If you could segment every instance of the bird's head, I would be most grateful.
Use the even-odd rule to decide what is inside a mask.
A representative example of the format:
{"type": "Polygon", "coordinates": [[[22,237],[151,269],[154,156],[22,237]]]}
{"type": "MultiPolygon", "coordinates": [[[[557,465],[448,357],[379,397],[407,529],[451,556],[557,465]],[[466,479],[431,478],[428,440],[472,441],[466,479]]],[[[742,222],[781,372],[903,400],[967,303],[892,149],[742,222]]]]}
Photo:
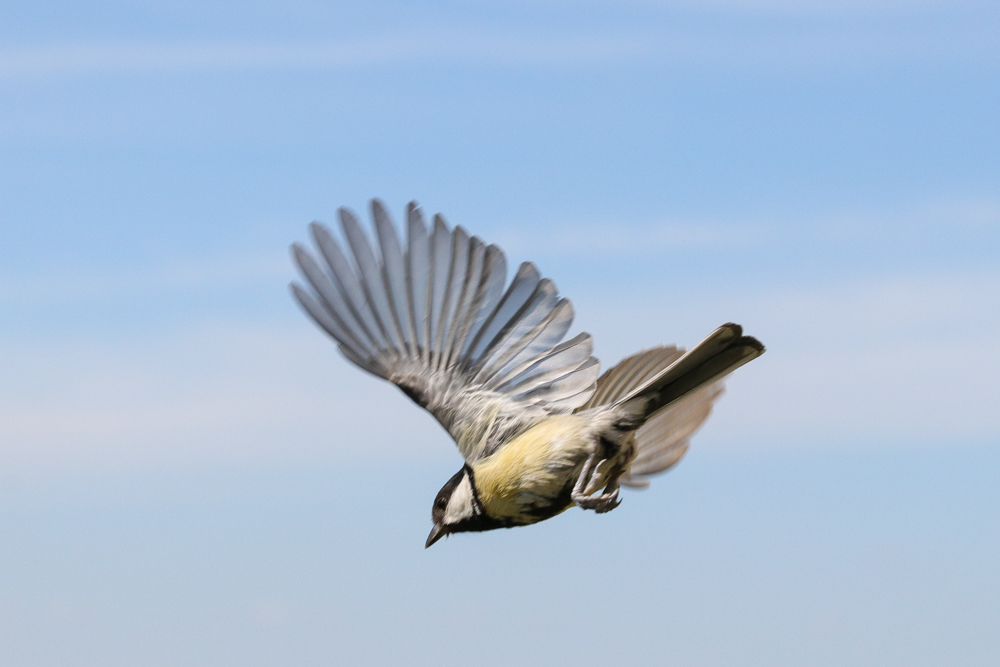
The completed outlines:
{"type": "Polygon", "coordinates": [[[469,465],[465,465],[441,488],[434,501],[432,509],[432,518],[434,525],[425,544],[425,548],[430,546],[443,537],[451,533],[489,530],[507,525],[488,516],[480,499],[475,483],[475,476],[473,470],[469,465]]]}

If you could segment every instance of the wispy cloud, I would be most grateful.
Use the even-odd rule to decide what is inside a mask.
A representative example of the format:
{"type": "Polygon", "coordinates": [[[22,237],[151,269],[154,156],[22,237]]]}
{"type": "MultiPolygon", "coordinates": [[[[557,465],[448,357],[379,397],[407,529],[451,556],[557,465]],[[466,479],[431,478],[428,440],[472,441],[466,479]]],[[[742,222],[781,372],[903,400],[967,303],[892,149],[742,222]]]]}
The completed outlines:
{"type": "MultiPolygon", "coordinates": [[[[829,14],[917,13],[938,10],[952,11],[975,8],[984,4],[975,0],[953,0],[949,1],[935,0],[584,0],[583,4],[594,6],[611,5],[618,6],[656,8],[668,10],[684,9],[688,10],[737,12],[742,11],[762,13],[829,14]]],[[[569,5],[568,0],[545,0],[548,5],[569,5]]],[[[513,0],[511,4],[529,4],[521,0],[513,0]]]]}
{"type": "Polygon", "coordinates": [[[75,336],[52,342],[7,338],[0,352],[0,371],[5,379],[0,391],[0,468],[10,471],[46,469],[95,470],[198,463],[341,459],[370,448],[372,456],[428,452],[426,446],[446,437],[431,419],[410,406],[396,389],[368,378],[339,358],[332,343],[303,319],[290,326],[230,321],[167,326],[123,341],[75,336]],[[389,424],[384,417],[388,408],[394,416],[389,424]]]}
{"type": "Polygon", "coordinates": [[[9,78],[69,74],[107,74],[161,72],[298,69],[336,69],[420,61],[473,61],[509,64],[547,64],[595,62],[653,56],[664,48],[653,41],[622,38],[592,37],[526,39],[510,35],[476,35],[454,33],[435,35],[404,35],[308,43],[142,43],[82,44],[0,51],[0,77],[9,78]]]}
{"type": "MultiPolygon", "coordinates": [[[[955,247],[966,248],[995,243],[1000,225],[1000,199],[981,198],[930,202],[917,206],[886,211],[866,210],[808,217],[683,218],[648,221],[601,219],[570,222],[555,220],[516,220],[513,224],[500,226],[484,238],[487,242],[500,244],[511,260],[550,258],[621,258],[691,252],[716,253],[751,253],[793,245],[815,252],[815,247],[883,248],[935,244],[943,234],[955,247]]],[[[212,257],[176,258],[157,264],[113,270],[106,268],[86,270],[73,266],[61,273],[49,265],[37,273],[25,272],[0,280],[0,305],[60,304],[154,298],[158,295],[191,291],[220,293],[282,282],[296,275],[286,249],[265,252],[230,253],[212,257]]]]}
{"type": "Polygon", "coordinates": [[[516,229],[502,230],[498,241],[505,250],[514,255],[538,254],[540,248],[548,255],[620,257],[692,250],[724,250],[740,247],[759,247],[768,243],[770,232],[761,225],[718,221],[669,220],[656,223],[624,223],[618,220],[599,223],[523,225],[516,229]]]}
{"type": "Polygon", "coordinates": [[[653,221],[636,221],[619,219],[589,220],[579,222],[525,221],[499,231],[499,241],[505,249],[515,254],[537,254],[541,251],[550,256],[630,256],[691,251],[757,250],[794,243],[864,246],[898,245],[947,231],[951,239],[980,239],[991,243],[1000,225],[1000,200],[984,198],[930,202],[889,211],[862,210],[794,218],[787,215],[751,218],[682,218],[653,221]]]}
{"type": "Polygon", "coordinates": [[[937,60],[996,61],[1000,50],[990,37],[975,30],[939,31],[926,26],[889,32],[865,26],[805,27],[796,30],[723,28],[692,31],[640,29],[580,34],[533,32],[508,33],[467,27],[313,42],[130,42],[61,44],[0,49],[0,79],[17,79],[64,75],[107,75],[167,72],[200,72],[315,69],[332,70],[411,63],[443,63],[512,66],[576,66],[628,62],[721,66],[764,66],[785,69],[820,64],[895,62],[932,57],[937,60]]]}
{"type": "Polygon", "coordinates": [[[271,254],[255,254],[171,261],[158,265],[114,271],[81,271],[75,267],[68,273],[54,273],[51,269],[35,275],[28,274],[0,280],[0,304],[12,305],[44,302],[50,305],[62,303],[85,303],[98,301],[146,298],[159,294],[209,289],[218,291],[283,279],[291,273],[287,253],[276,252],[271,254]]]}

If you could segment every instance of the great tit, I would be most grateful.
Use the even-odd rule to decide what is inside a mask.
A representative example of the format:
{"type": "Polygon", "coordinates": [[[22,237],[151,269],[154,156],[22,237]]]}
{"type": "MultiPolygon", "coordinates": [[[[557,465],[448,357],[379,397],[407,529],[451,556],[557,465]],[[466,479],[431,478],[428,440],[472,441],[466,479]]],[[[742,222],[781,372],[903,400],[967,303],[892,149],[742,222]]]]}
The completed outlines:
{"type": "Polygon", "coordinates": [[[407,239],[405,251],[383,203],[371,201],[378,252],[373,248],[354,215],[343,207],[338,213],[351,258],[324,225],[314,222],[311,230],[321,261],[299,244],[292,245],[292,255],[310,289],[293,282],[292,293],[312,319],[338,343],[341,353],[357,366],[394,384],[437,419],[455,441],[466,463],[439,491],[432,506],[433,527],[424,546],[428,547],[447,534],[528,525],[553,517],[574,505],[603,514],[619,506],[619,485],[647,487],[649,476],[675,465],[688,449],[690,437],[706,418],[722,389],[719,379],[763,353],[765,347],[734,324],[725,324],[688,352],[673,346],[654,347],[625,359],[602,375],[592,352],[592,337],[585,332],[563,341],[573,319],[573,307],[531,263],[522,263],[507,288],[505,253],[456,226],[451,230],[439,213],[428,230],[416,202],[406,209],[407,239]]]}

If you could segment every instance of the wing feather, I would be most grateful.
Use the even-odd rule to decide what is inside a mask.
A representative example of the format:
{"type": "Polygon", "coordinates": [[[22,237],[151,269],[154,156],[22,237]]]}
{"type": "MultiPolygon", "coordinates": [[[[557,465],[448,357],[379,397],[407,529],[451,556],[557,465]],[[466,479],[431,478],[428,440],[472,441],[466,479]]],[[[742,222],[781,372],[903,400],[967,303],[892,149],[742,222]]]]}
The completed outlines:
{"type": "Polygon", "coordinates": [[[412,201],[407,208],[408,242],[408,251],[406,256],[408,283],[409,309],[415,332],[416,344],[424,363],[428,362],[427,351],[430,338],[429,327],[430,323],[429,310],[430,249],[428,234],[419,208],[412,201]]]}
{"type": "Polygon", "coordinates": [[[328,308],[321,304],[317,299],[297,285],[293,283],[292,288],[294,295],[299,302],[315,321],[337,341],[341,347],[349,349],[353,354],[357,355],[357,343],[351,340],[350,336],[346,334],[342,326],[328,308]]]}
{"type": "MultiPolygon", "coordinates": [[[[442,304],[442,313],[436,349],[438,360],[437,366],[439,370],[446,367],[449,354],[448,342],[454,340],[454,334],[453,329],[460,304],[468,270],[469,256],[469,235],[460,227],[456,227],[451,234],[451,256],[444,297],[442,304]]],[[[435,223],[440,219],[443,225],[443,218],[435,215],[435,223]]]]}
{"type": "Polygon", "coordinates": [[[365,235],[352,212],[342,207],[339,212],[342,229],[352,250],[359,271],[360,285],[375,317],[376,324],[385,339],[395,350],[400,350],[402,339],[393,319],[386,289],[379,264],[365,235]]]}
{"type": "Polygon", "coordinates": [[[520,394],[547,383],[556,378],[560,377],[568,369],[577,368],[591,356],[593,345],[591,335],[582,332],[573,338],[558,345],[541,355],[525,369],[496,389],[502,392],[520,394]]]}
{"type": "Polygon", "coordinates": [[[446,307],[445,299],[451,267],[451,255],[452,237],[441,218],[435,217],[432,235],[430,240],[431,252],[431,274],[429,292],[428,314],[430,325],[430,336],[428,340],[429,352],[432,365],[436,367],[442,321],[445,315],[446,307]]]}
{"type": "Polygon", "coordinates": [[[534,383],[531,388],[514,395],[518,398],[551,401],[559,401],[578,394],[594,384],[600,372],[599,362],[591,356],[578,366],[562,367],[559,375],[543,383],[534,383]]]}
{"type": "MultiPolygon", "coordinates": [[[[547,409],[552,413],[571,413],[591,396],[594,388],[591,386],[578,393],[559,400],[550,400],[547,404],[547,409]]],[[[595,378],[599,374],[599,368],[597,373],[593,373],[595,378]]]]}
{"type": "Polygon", "coordinates": [[[352,349],[345,345],[341,344],[337,347],[346,358],[365,370],[376,375],[381,375],[383,372],[381,368],[372,364],[372,360],[359,355],[352,349]]]}
{"type": "Polygon", "coordinates": [[[534,293],[498,336],[500,342],[492,348],[484,360],[475,380],[483,382],[492,377],[521,351],[537,334],[540,327],[558,302],[558,296],[554,285],[549,279],[542,279],[536,287],[534,293]]]}
{"type": "Polygon", "coordinates": [[[386,342],[377,325],[368,302],[365,297],[357,277],[342,250],[328,229],[315,221],[310,226],[315,242],[333,275],[335,287],[341,294],[348,311],[344,313],[345,317],[349,313],[362,329],[366,338],[378,349],[386,349],[386,342]]]}
{"type": "Polygon", "coordinates": [[[505,291],[506,260],[501,250],[467,234],[460,226],[450,230],[441,215],[435,216],[430,233],[415,202],[407,206],[407,249],[403,250],[390,216],[378,200],[371,203],[377,244],[373,247],[351,211],[340,209],[341,228],[353,255],[353,264],[328,229],[316,222],[311,227],[325,268],[297,243],[292,253],[310,289],[293,283],[293,294],[313,320],[337,341],[344,356],[361,368],[396,383],[419,404],[429,410],[451,434],[469,462],[492,451],[517,434],[551,414],[570,412],[592,397],[600,370],[588,333],[560,343],[574,319],[570,301],[560,298],[552,281],[542,278],[533,264],[523,263],[505,291]]]}
{"type": "Polygon", "coordinates": [[[536,267],[529,262],[525,262],[520,267],[510,285],[477,335],[470,354],[470,359],[475,360],[487,358],[495,346],[501,342],[504,329],[516,323],[515,317],[531,296],[541,279],[536,267]]]}
{"type": "Polygon", "coordinates": [[[416,353],[415,332],[408,306],[406,280],[406,269],[399,238],[388,214],[381,202],[373,200],[371,204],[373,217],[382,255],[383,279],[389,301],[389,308],[393,325],[400,334],[408,353],[414,357],[416,353]]]}
{"type": "Polygon", "coordinates": [[[639,450],[637,456],[621,480],[623,484],[638,487],[648,486],[648,476],[667,470],[678,462],[687,451],[691,437],[709,416],[715,400],[723,393],[724,389],[720,381],[695,391],[654,414],[636,433],[636,439],[639,450]]]}
{"type": "Polygon", "coordinates": [[[602,379],[595,394],[588,403],[588,407],[607,404],[641,386],[682,355],[684,351],[673,346],[664,346],[642,351],[624,360],[608,371],[602,379]]]}
{"type": "Polygon", "coordinates": [[[466,337],[473,322],[474,314],[472,310],[476,305],[475,300],[483,275],[485,252],[485,247],[481,240],[472,236],[469,240],[468,262],[449,332],[445,349],[447,353],[443,363],[443,367],[448,367],[458,361],[466,337]]]}
{"type": "Polygon", "coordinates": [[[502,251],[496,245],[488,245],[485,252],[483,273],[473,303],[470,307],[470,325],[465,341],[461,346],[460,357],[463,362],[469,359],[472,347],[478,339],[481,332],[502,297],[507,271],[506,259],[502,251]]]}
{"type": "Polygon", "coordinates": [[[518,345],[512,349],[510,357],[486,384],[490,389],[502,384],[525,369],[527,365],[531,364],[544,352],[553,348],[565,336],[573,319],[573,309],[568,299],[560,299],[544,318],[526,335],[522,337],[518,345]]]}
{"type": "MultiPolygon", "coordinates": [[[[340,293],[308,253],[296,243],[293,247],[294,260],[315,287],[318,299],[311,299],[317,308],[322,308],[324,322],[322,326],[326,329],[342,344],[370,355],[375,349],[354,320],[340,293]]],[[[295,293],[300,299],[304,293],[300,294],[300,290],[295,293]]],[[[308,305],[307,309],[313,310],[313,305],[308,305]]]]}

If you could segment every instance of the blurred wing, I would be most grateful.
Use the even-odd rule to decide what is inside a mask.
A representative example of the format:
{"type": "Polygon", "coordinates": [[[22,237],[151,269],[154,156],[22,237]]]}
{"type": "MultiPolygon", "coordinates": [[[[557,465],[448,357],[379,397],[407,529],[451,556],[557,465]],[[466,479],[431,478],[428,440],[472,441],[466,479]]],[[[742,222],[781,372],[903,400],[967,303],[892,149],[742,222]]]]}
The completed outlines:
{"type": "Polygon", "coordinates": [[[310,226],[319,251],[320,261],[298,243],[292,246],[293,256],[309,287],[292,283],[293,294],[309,315],[339,344],[340,351],[356,365],[399,386],[407,395],[434,415],[454,439],[469,462],[493,452],[500,445],[550,414],[569,413],[592,397],[599,369],[589,333],[561,342],[573,321],[571,302],[558,296],[554,282],[541,277],[533,264],[523,263],[505,291],[506,260],[501,249],[470,236],[459,226],[450,231],[440,214],[429,231],[415,202],[407,206],[407,245],[405,252],[383,204],[373,199],[372,207],[379,252],[375,251],[352,213],[340,208],[340,223],[350,251],[350,258],[326,227],[316,222],[310,226]]]}
{"type": "Polygon", "coordinates": [[[666,470],[679,462],[689,448],[690,438],[710,414],[715,400],[725,391],[722,381],[698,389],[657,412],[636,432],[637,455],[620,481],[624,485],[643,488],[649,485],[649,476],[666,470]]]}
{"type": "MultiPolygon", "coordinates": [[[[666,470],[676,464],[688,450],[691,436],[710,414],[714,401],[724,392],[723,382],[716,382],[694,391],[653,414],[635,433],[637,449],[636,457],[620,480],[621,484],[634,487],[645,487],[649,485],[648,476],[666,470]]],[[[610,404],[646,383],[683,355],[684,351],[673,346],[646,350],[623,360],[600,377],[594,395],[579,410],[610,404]]]]}

